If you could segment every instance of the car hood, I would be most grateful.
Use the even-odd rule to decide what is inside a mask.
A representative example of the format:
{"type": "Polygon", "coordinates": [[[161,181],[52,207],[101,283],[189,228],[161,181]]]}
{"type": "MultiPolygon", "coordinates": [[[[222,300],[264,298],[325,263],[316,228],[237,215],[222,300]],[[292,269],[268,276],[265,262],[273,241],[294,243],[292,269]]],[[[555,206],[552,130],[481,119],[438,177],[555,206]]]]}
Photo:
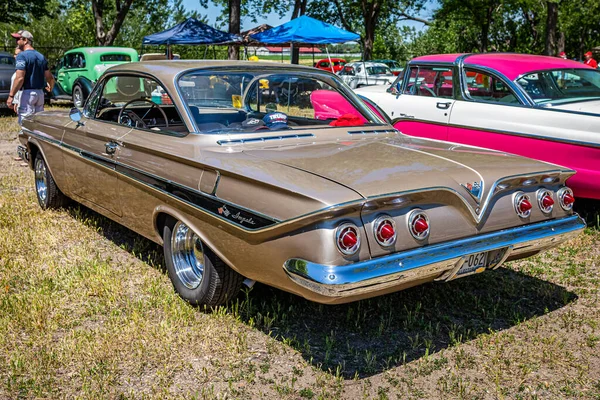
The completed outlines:
{"type": "Polygon", "coordinates": [[[583,112],[589,113],[600,114],[600,100],[594,100],[590,101],[586,101],[566,104],[554,105],[550,108],[554,109],[583,112]]]}
{"type": "Polygon", "coordinates": [[[441,187],[453,189],[468,199],[469,195],[465,186],[476,184],[483,185],[484,198],[497,180],[504,177],[563,169],[554,165],[501,152],[450,143],[414,138],[402,135],[377,139],[361,139],[338,142],[315,143],[303,146],[255,150],[245,149],[245,153],[314,174],[346,186],[366,198],[388,194],[434,187],[441,187]]]}

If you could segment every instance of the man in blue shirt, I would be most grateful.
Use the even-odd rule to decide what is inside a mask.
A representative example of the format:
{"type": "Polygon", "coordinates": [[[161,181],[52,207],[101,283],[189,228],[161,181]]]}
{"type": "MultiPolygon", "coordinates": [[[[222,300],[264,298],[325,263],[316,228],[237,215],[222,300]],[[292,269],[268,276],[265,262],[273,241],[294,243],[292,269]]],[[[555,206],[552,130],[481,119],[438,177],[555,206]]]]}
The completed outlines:
{"type": "Polygon", "coordinates": [[[21,123],[23,117],[43,111],[44,107],[44,88],[51,92],[54,85],[54,78],[50,72],[45,57],[33,48],[33,36],[29,31],[23,30],[11,34],[17,40],[17,45],[21,50],[16,59],[16,77],[11,87],[7,104],[12,104],[13,97],[21,88],[23,90],[18,108],[18,122],[21,123]]]}

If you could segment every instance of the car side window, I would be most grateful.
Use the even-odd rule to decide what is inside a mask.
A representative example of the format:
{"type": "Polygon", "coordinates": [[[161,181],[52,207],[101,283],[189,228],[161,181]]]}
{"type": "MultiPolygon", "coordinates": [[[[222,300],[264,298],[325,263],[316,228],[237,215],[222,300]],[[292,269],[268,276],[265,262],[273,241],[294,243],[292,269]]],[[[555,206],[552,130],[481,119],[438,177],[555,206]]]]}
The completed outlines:
{"type": "Polygon", "coordinates": [[[512,104],[518,103],[518,99],[510,88],[499,78],[487,72],[474,69],[465,68],[465,78],[469,96],[473,100],[477,102],[494,102],[512,104]]]}
{"type": "Polygon", "coordinates": [[[453,98],[453,72],[452,67],[414,66],[410,68],[410,72],[408,84],[404,92],[406,94],[429,97],[444,98],[453,98]]]}
{"type": "Polygon", "coordinates": [[[97,98],[88,100],[90,107],[88,112],[92,113],[96,102],[94,118],[100,120],[152,131],[187,132],[179,113],[173,103],[172,99],[161,84],[155,80],[144,76],[126,75],[114,75],[103,81],[101,89],[97,98]]]}

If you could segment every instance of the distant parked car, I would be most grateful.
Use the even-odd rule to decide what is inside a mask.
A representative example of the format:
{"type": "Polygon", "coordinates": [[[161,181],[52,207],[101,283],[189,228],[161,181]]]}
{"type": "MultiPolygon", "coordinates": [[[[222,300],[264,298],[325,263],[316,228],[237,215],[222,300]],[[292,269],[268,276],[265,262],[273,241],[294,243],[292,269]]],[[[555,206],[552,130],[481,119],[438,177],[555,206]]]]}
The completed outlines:
{"type": "Polygon", "coordinates": [[[489,53],[485,54],[446,54],[418,57],[409,62],[399,96],[362,90],[356,91],[379,106],[394,120],[394,126],[405,134],[489,148],[521,155],[569,167],[578,173],[568,181],[576,196],[600,200],[600,91],[600,72],[580,63],[555,57],[520,54],[489,53]]]}
{"type": "Polygon", "coordinates": [[[394,75],[397,76],[401,74],[403,72],[404,68],[397,61],[388,59],[375,59],[370,61],[380,63],[382,63],[388,66],[394,75]]]}
{"type": "Polygon", "coordinates": [[[330,59],[324,59],[320,60],[314,64],[314,67],[331,72],[336,73],[343,69],[347,62],[346,60],[338,58],[332,58],[330,59]],[[330,62],[331,59],[331,64],[330,62]]]}
{"type": "Polygon", "coordinates": [[[11,83],[11,78],[15,70],[15,61],[13,55],[7,52],[0,52],[0,109],[4,108],[8,108],[6,102],[9,94],[11,83]]]}
{"type": "Polygon", "coordinates": [[[67,51],[58,64],[56,74],[56,84],[53,93],[53,97],[59,99],[71,99],[76,107],[81,108],[89,95],[98,79],[106,69],[114,65],[130,62],[134,62],[138,61],[138,56],[137,51],[131,48],[115,47],[83,47],[67,51]]]}
{"type": "Polygon", "coordinates": [[[338,73],[344,82],[354,89],[364,86],[375,85],[389,85],[396,79],[389,67],[384,64],[372,62],[361,62],[347,63],[342,70],[338,73]]]}

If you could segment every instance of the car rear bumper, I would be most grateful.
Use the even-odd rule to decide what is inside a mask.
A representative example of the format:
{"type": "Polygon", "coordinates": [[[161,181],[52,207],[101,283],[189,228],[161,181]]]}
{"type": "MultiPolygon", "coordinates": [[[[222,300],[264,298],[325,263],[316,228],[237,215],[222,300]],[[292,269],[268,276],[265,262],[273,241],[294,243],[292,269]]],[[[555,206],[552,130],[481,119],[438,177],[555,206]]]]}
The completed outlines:
{"type": "MultiPolygon", "coordinates": [[[[449,281],[456,278],[459,270],[468,256],[482,252],[488,252],[486,269],[496,269],[508,258],[517,258],[524,257],[555,246],[575,236],[585,228],[585,222],[576,214],[569,217],[542,222],[475,236],[439,244],[432,245],[373,259],[340,266],[324,265],[294,258],[287,260],[284,264],[284,270],[295,283],[317,294],[329,297],[348,297],[362,295],[424,279],[449,281]]],[[[475,272],[460,275],[465,276],[475,272]]]]}

